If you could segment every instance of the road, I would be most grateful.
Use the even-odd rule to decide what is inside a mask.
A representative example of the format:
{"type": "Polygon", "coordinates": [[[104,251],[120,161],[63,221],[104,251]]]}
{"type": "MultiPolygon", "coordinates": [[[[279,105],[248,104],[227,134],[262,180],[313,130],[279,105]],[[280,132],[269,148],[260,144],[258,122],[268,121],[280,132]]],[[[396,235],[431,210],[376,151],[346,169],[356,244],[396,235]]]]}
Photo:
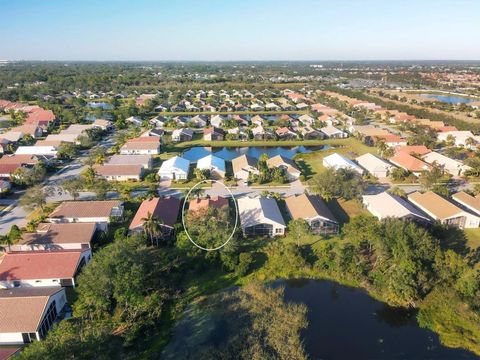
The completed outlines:
{"type": "MultiPolygon", "coordinates": [[[[64,180],[78,177],[85,168],[83,161],[88,157],[90,150],[82,152],[84,153],[56,173],[47,178],[44,182],[44,186],[53,186],[56,190],[54,196],[47,198],[47,202],[55,202],[59,201],[72,200],[71,196],[62,192],[59,186],[64,180]]],[[[11,200],[9,205],[3,212],[4,215],[0,217],[0,235],[8,234],[12,225],[16,225],[19,227],[24,227],[27,223],[26,219],[29,213],[30,212],[18,205],[18,199],[11,200]]],[[[102,146],[108,149],[114,144],[113,139],[113,135],[108,135],[106,138],[99,142],[96,146],[102,146]]],[[[89,199],[95,195],[91,193],[82,193],[80,199],[89,199]]],[[[18,198],[21,196],[21,192],[16,192],[18,198]]]]}

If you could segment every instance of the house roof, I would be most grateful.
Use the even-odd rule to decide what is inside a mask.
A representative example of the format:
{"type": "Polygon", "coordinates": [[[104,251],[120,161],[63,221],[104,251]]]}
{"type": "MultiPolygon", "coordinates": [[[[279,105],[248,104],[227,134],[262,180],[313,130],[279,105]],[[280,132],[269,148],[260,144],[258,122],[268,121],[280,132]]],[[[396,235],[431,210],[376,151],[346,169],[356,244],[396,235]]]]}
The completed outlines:
{"type": "Polygon", "coordinates": [[[428,216],[420,210],[416,208],[408,202],[401,198],[393,195],[385,191],[375,195],[363,195],[363,202],[368,205],[373,215],[381,219],[389,217],[402,218],[410,215],[429,221],[428,216]]]}
{"type": "Polygon", "coordinates": [[[285,198],[285,202],[288,209],[293,219],[306,219],[313,218],[318,216],[324,219],[334,222],[338,222],[324,202],[320,197],[312,195],[303,194],[299,195],[293,195],[289,197],[285,198]]]}
{"type": "Polygon", "coordinates": [[[337,134],[341,134],[345,133],[341,130],[331,125],[330,125],[323,127],[319,130],[328,136],[331,136],[337,134]]]}
{"type": "Polygon", "coordinates": [[[285,227],[285,224],[275,199],[265,198],[266,197],[254,198],[245,197],[237,199],[238,209],[241,223],[244,228],[259,224],[265,223],[285,227]]]}
{"type": "Polygon", "coordinates": [[[333,153],[333,154],[326,156],[323,160],[324,163],[327,164],[327,167],[331,167],[335,169],[344,168],[350,169],[356,171],[360,173],[364,172],[363,168],[362,168],[351,160],[337,153],[333,153]]]}
{"type": "Polygon", "coordinates": [[[163,162],[159,170],[159,173],[168,171],[172,168],[177,168],[188,174],[190,165],[190,161],[181,157],[177,156],[175,156],[163,162]]]}
{"type": "Polygon", "coordinates": [[[50,223],[40,223],[37,228],[37,232],[31,233],[24,233],[18,243],[22,245],[32,245],[63,244],[78,243],[85,244],[89,244],[92,239],[96,229],[96,223],[62,223],[58,224],[50,223]]]}
{"type": "Polygon", "coordinates": [[[429,191],[425,193],[415,192],[409,195],[408,194],[408,199],[417,206],[429,214],[430,214],[436,218],[442,220],[458,215],[463,210],[434,192],[429,191]]]}
{"type": "Polygon", "coordinates": [[[433,151],[423,156],[422,159],[426,162],[430,164],[432,164],[435,162],[443,166],[447,170],[463,170],[470,169],[470,167],[457,160],[453,159],[450,158],[442,154],[433,151]]]}
{"type": "Polygon", "coordinates": [[[423,155],[428,153],[432,151],[425,146],[423,145],[400,145],[395,148],[395,153],[397,154],[403,152],[407,153],[408,154],[414,154],[423,155]]]}
{"type": "Polygon", "coordinates": [[[197,211],[205,209],[212,207],[218,208],[222,208],[224,206],[228,206],[228,199],[222,197],[217,196],[203,199],[197,199],[199,198],[192,199],[189,203],[189,211],[197,211]]]}
{"type": "Polygon", "coordinates": [[[8,164],[0,164],[0,174],[11,174],[23,165],[16,163],[10,163],[8,164]]]}
{"type": "Polygon", "coordinates": [[[0,265],[0,281],[26,280],[43,279],[66,279],[74,277],[81,258],[83,254],[83,250],[56,250],[54,251],[40,251],[14,252],[6,253],[0,265]]]}
{"type": "Polygon", "coordinates": [[[400,152],[388,160],[398,166],[403,168],[409,171],[416,172],[424,171],[430,169],[430,165],[419,159],[405,152],[400,152]]]}
{"type": "Polygon", "coordinates": [[[223,172],[227,171],[226,170],[225,163],[224,159],[218,157],[210,154],[202,158],[197,161],[197,168],[204,169],[208,169],[215,168],[223,172]]]}
{"type": "Polygon", "coordinates": [[[288,158],[284,157],[280,155],[276,155],[266,161],[268,167],[277,167],[283,165],[283,166],[287,165],[287,172],[291,173],[300,172],[301,172],[294,161],[288,158]]]}
{"type": "Polygon", "coordinates": [[[51,110],[45,110],[40,108],[30,113],[29,114],[25,121],[25,123],[49,122],[54,121],[56,118],[54,114],[51,110]]]}
{"type": "Polygon", "coordinates": [[[203,131],[205,136],[206,135],[215,133],[220,135],[224,135],[224,131],[222,129],[215,127],[211,127],[209,128],[205,128],[203,131]]]}
{"type": "Polygon", "coordinates": [[[232,159],[232,162],[233,172],[236,173],[247,167],[256,167],[257,163],[256,159],[247,155],[244,154],[232,159]]]}
{"type": "MultiPolygon", "coordinates": [[[[145,141],[145,142],[138,141],[134,141],[134,142],[129,141],[123,145],[121,149],[128,150],[155,150],[159,148],[160,144],[160,142],[145,141]]],[[[157,137],[151,137],[153,138],[160,139],[157,137]]]]}
{"type": "Polygon", "coordinates": [[[108,200],[106,201],[68,201],[64,202],[57,207],[49,216],[51,218],[81,218],[90,217],[94,218],[99,217],[110,217],[112,210],[121,206],[123,202],[116,200],[108,200]]]}
{"type": "Polygon", "coordinates": [[[34,155],[24,154],[14,154],[12,155],[4,155],[4,156],[0,158],[0,163],[1,165],[8,164],[20,164],[18,165],[27,164],[32,165],[37,164],[38,160],[34,155]]]}
{"type": "Polygon", "coordinates": [[[147,164],[151,161],[152,157],[152,156],[147,154],[145,155],[126,155],[116,154],[111,157],[106,164],[111,165],[142,165],[147,164]]]}
{"type": "Polygon", "coordinates": [[[480,198],[478,195],[474,197],[467,193],[463,191],[457,193],[451,196],[456,201],[474,211],[478,213],[480,213],[480,198]]]}
{"type": "Polygon", "coordinates": [[[10,289],[0,290],[0,333],[33,333],[37,331],[50,297],[60,292],[66,291],[60,287],[24,287],[10,289]]]}
{"type": "Polygon", "coordinates": [[[147,218],[149,213],[155,217],[159,219],[166,225],[172,227],[175,225],[178,215],[180,208],[180,199],[173,197],[167,197],[163,198],[153,198],[148,200],[144,200],[137,211],[128,229],[135,229],[139,227],[143,227],[144,220],[143,219],[147,218]]]}
{"type": "Polygon", "coordinates": [[[370,153],[366,153],[366,154],[360,156],[356,158],[356,160],[362,167],[371,172],[383,170],[388,170],[395,167],[393,165],[382,159],[370,153]]]}
{"type": "Polygon", "coordinates": [[[98,165],[94,166],[94,169],[97,174],[101,176],[140,176],[143,170],[143,166],[139,164],[129,165],[116,165],[107,164],[103,165],[98,165]]]}

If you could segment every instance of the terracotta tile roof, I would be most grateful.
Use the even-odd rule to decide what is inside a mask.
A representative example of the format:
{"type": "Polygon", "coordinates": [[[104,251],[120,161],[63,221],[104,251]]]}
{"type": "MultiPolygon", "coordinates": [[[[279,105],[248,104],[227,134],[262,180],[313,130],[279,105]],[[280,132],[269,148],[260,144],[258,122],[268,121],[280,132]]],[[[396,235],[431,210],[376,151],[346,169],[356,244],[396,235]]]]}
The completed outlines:
{"type": "Polygon", "coordinates": [[[30,113],[29,114],[25,121],[26,124],[33,124],[41,122],[50,122],[55,120],[56,118],[54,114],[51,110],[38,109],[30,113]]]}
{"type": "Polygon", "coordinates": [[[409,154],[404,152],[400,152],[393,157],[389,159],[390,162],[409,171],[416,172],[425,171],[430,169],[431,167],[430,165],[420,160],[409,154]]]}
{"type": "Polygon", "coordinates": [[[214,197],[202,199],[192,199],[189,203],[189,211],[197,211],[209,208],[210,207],[221,208],[224,206],[228,206],[228,199],[222,197],[216,196],[214,197]]]}
{"type": "Polygon", "coordinates": [[[417,206],[429,214],[433,215],[435,217],[440,220],[443,220],[455,216],[463,211],[461,209],[439,195],[431,191],[425,193],[415,192],[409,195],[408,194],[408,199],[417,206]]]}
{"type": "Polygon", "coordinates": [[[50,214],[49,218],[74,218],[97,217],[109,217],[111,214],[113,208],[121,207],[122,202],[117,200],[109,200],[107,201],[68,201],[61,204],[50,214]]]}
{"type": "Polygon", "coordinates": [[[143,201],[133,219],[128,229],[135,229],[143,226],[144,221],[141,219],[147,218],[149,213],[161,220],[164,224],[168,226],[173,227],[176,222],[180,208],[181,201],[174,197],[168,197],[164,198],[155,198],[148,200],[143,201]]]}
{"type": "Polygon", "coordinates": [[[65,291],[60,287],[33,287],[29,288],[17,288],[5,290],[0,290],[0,333],[32,333],[37,331],[45,309],[50,297],[61,291],[65,291]]]}
{"type": "Polygon", "coordinates": [[[288,209],[293,219],[304,219],[313,218],[319,216],[334,222],[338,222],[324,202],[320,197],[311,195],[302,194],[300,195],[295,195],[285,198],[285,202],[288,209]]]}
{"type": "Polygon", "coordinates": [[[424,155],[431,152],[432,151],[425,146],[423,145],[407,145],[405,146],[397,146],[395,149],[395,153],[399,153],[403,152],[409,154],[413,154],[424,155]]]}
{"type": "Polygon", "coordinates": [[[160,144],[161,140],[159,137],[153,136],[143,136],[145,137],[141,137],[133,138],[127,141],[132,143],[139,142],[143,143],[146,142],[151,142],[160,144]]]}
{"type": "Polygon", "coordinates": [[[0,174],[11,174],[23,165],[16,163],[11,163],[9,164],[0,164],[0,174]]]}
{"type": "Polygon", "coordinates": [[[96,229],[96,223],[63,223],[59,224],[47,223],[40,223],[37,228],[37,232],[33,233],[24,233],[18,243],[22,245],[31,245],[40,244],[44,245],[49,244],[69,244],[74,243],[89,244],[92,239],[96,229]]]}
{"type": "Polygon", "coordinates": [[[82,254],[81,250],[59,250],[55,251],[46,251],[16,252],[6,253],[0,265],[0,281],[26,280],[43,279],[69,279],[75,276],[82,254]]]}

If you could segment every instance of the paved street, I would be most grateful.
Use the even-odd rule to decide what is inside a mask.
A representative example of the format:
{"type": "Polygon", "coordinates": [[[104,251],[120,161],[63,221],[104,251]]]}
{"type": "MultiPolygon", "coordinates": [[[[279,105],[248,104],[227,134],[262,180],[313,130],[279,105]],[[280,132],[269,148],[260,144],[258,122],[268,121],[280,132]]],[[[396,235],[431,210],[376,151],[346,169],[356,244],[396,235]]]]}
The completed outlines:
{"type": "MultiPolygon", "coordinates": [[[[62,169],[48,178],[44,182],[44,186],[53,186],[57,189],[55,196],[47,198],[48,203],[73,199],[70,195],[62,192],[58,185],[62,183],[64,180],[76,177],[85,169],[83,162],[88,156],[88,150],[84,155],[80,156],[62,169]]],[[[11,226],[16,224],[17,226],[22,227],[27,224],[26,218],[30,212],[17,205],[19,200],[15,199],[10,201],[10,205],[3,211],[3,216],[0,217],[0,235],[6,235],[10,230],[11,226]]],[[[97,145],[108,148],[113,146],[113,142],[112,135],[109,135],[97,145]]],[[[80,199],[90,199],[94,195],[91,193],[82,193],[80,199]]]]}

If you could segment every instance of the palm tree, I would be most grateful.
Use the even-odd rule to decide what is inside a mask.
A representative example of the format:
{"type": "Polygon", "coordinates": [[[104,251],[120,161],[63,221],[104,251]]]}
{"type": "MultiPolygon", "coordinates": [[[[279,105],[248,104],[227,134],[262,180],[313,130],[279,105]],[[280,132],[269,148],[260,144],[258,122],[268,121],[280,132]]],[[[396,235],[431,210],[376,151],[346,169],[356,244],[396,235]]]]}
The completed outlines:
{"type": "Polygon", "coordinates": [[[159,240],[163,238],[164,235],[162,230],[163,226],[163,222],[157,217],[152,214],[153,213],[148,212],[146,218],[142,218],[143,224],[144,229],[151,242],[152,246],[159,244],[159,240]]]}

